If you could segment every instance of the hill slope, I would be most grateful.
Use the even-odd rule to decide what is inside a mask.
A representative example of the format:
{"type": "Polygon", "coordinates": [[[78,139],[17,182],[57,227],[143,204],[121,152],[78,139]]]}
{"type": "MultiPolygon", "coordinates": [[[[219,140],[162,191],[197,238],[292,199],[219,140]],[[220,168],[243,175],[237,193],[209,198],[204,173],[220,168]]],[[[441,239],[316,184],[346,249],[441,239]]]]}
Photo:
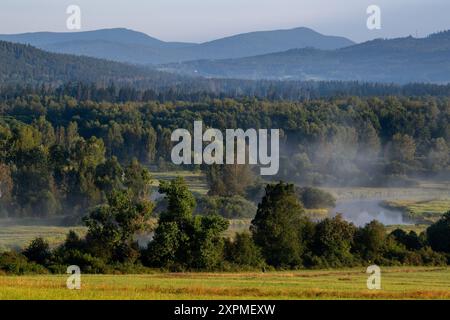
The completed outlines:
{"type": "Polygon", "coordinates": [[[17,44],[8,42],[0,41],[0,84],[38,84],[42,83],[51,84],[57,84],[69,81],[101,82],[106,83],[113,81],[119,83],[134,81],[144,79],[152,79],[155,81],[174,78],[175,76],[169,75],[144,67],[138,67],[130,65],[93,58],[46,52],[28,45],[17,44]]]}
{"type": "Polygon", "coordinates": [[[339,80],[353,80],[406,83],[411,82],[450,82],[450,31],[418,39],[410,37],[387,40],[376,40],[336,50],[320,50],[311,48],[290,50],[284,52],[237,59],[229,59],[214,61],[197,61],[168,65],[160,69],[210,77],[216,77],[252,79],[339,80]]]}

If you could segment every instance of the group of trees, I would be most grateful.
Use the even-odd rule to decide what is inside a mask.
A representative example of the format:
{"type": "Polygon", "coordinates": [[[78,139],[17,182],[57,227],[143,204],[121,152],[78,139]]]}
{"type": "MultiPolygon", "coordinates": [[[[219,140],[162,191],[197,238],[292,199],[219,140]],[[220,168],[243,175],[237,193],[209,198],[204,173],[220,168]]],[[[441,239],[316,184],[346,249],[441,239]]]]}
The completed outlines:
{"type": "MultiPolygon", "coordinates": [[[[281,128],[280,155],[280,172],[272,179],[291,181],[304,185],[412,186],[414,182],[410,177],[425,175],[443,179],[450,177],[450,100],[446,98],[420,97],[415,98],[389,97],[358,98],[354,97],[297,102],[248,99],[206,99],[195,102],[182,101],[161,103],[157,101],[133,102],[94,102],[85,97],[78,99],[61,91],[44,89],[38,94],[28,94],[27,90],[16,87],[16,91],[0,94],[0,199],[2,208],[13,213],[43,215],[58,212],[71,212],[74,205],[79,213],[93,204],[98,204],[121,178],[121,173],[135,159],[145,165],[166,170],[171,168],[172,130],[180,128],[192,129],[194,120],[203,120],[205,126],[221,129],[232,128],[281,128]]],[[[258,184],[253,167],[244,165],[226,166],[219,165],[198,167],[189,166],[185,168],[205,170],[211,196],[253,198],[247,191],[258,184]]],[[[104,89],[114,95],[120,89],[104,89]]]]}
{"type": "Polygon", "coordinates": [[[0,270],[12,273],[39,272],[64,272],[67,265],[79,265],[84,272],[100,273],[116,271],[127,272],[143,272],[149,268],[160,268],[173,271],[194,270],[215,270],[264,269],[268,268],[285,269],[312,267],[343,267],[372,264],[389,265],[444,265],[450,263],[450,212],[444,214],[441,219],[419,235],[412,231],[408,233],[400,229],[388,233],[383,225],[376,221],[359,228],[337,216],[317,222],[309,221],[293,184],[281,183],[266,185],[264,196],[259,204],[249,232],[239,233],[228,240],[223,233],[228,229],[228,220],[215,213],[204,215],[194,215],[196,201],[183,179],[178,178],[169,182],[160,182],[159,192],[164,194],[168,204],[166,210],[159,215],[157,226],[153,229],[150,220],[154,205],[130,189],[111,192],[105,204],[95,207],[84,220],[89,232],[83,239],[73,232],[69,233],[65,242],[53,251],[43,239],[37,238],[21,253],[7,252],[0,255],[0,270]],[[147,246],[140,246],[135,237],[139,232],[153,230],[153,237],[147,246]]]}
{"type": "Polygon", "coordinates": [[[380,97],[360,98],[352,97],[297,101],[215,98],[205,95],[193,102],[159,99],[149,93],[145,98],[130,89],[92,87],[84,85],[31,91],[23,88],[9,88],[0,92],[0,215],[19,216],[46,216],[54,214],[71,214],[88,227],[87,235],[83,238],[71,231],[64,244],[52,251],[43,239],[36,239],[22,254],[10,252],[0,255],[0,269],[19,274],[23,270],[60,272],[65,265],[77,264],[86,272],[106,272],[116,268],[165,268],[173,270],[207,270],[231,268],[283,268],[348,266],[372,262],[383,264],[442,264],[448,262],[450,212],[421,235],[396,230],[388,235],[383,225],[373,222],[360,229],[336,216],[315,223],[306,217],[304,209],[332,207],[335,200],[329,194],[312,187],[295,188],[292,184],[267,184],[255,176],[255,167],[244,165],[186,166],[186,169],[205,171],[210,194],[195,198],[181,179],[161,183],[159,190],[166,205],[158,209],[150,202],[151,178],[147,166],[170,170],[171,132],[179,127],[191,130],[195,120],[203,120],[205,126],[221,129],[232,128],[281,128],[280,173],[272,179],[294,181],[302,185],[374,185],[395,184],[412,185],[411,176],[434,175],[437,180],[450,177],[450,99],[437,97],[380,97]],[[222,236],[228,225],[226,218],[253,218],[251,232],[238,234],[231,240],[222,236]],[[147,246],[138,245],[136,233],[151,231],[154,237],[147,246]],[[149,217],[158,217],[157,228],[149,217]]]}
{"type": "Polygon", "coordinates": [[[149,196],[150,174],[146,168],[142,167],[136,159],[129,158],[121,164],[115,156],[107,154],[106,147],[103,140],[92,136],[84,138],[79,135],[76,122],[69,122],[66,127],[61,126],[55,127],[43,117],[39,117],[29,124],[13,119],[4,118],[0,123],[0,214],[9,214],[13,216],[46,216],[63,213],[81,215],[91,206],[101,203],[112,191],[127,188],[131,189],[142,197],[149,196]]]}
{"type": "Polygon", "coordinates": [[[340,215],[317,222],[312,222],[304,216],[303,206],[296,195],[294,185],[281,183],[274,185],[267,185],[265,196],[260,204],[251,228],[255,244],[261,248],[262,254],[268,264],[277,267],[339,267],[373,263],[384,265],[391,265],[404,264],[411,265],[434,264],[447,264],[450,257],[450,247],[440,245],[448,239],[450,228],[449,220],[450,212],[445,214],[441,220],[429,227],[425,233],[418,235],[413,231],[407,233],[400,229],[395,230],[389,234],[381,223],[374,221],[360,228],[342,219],[340,215]]]}

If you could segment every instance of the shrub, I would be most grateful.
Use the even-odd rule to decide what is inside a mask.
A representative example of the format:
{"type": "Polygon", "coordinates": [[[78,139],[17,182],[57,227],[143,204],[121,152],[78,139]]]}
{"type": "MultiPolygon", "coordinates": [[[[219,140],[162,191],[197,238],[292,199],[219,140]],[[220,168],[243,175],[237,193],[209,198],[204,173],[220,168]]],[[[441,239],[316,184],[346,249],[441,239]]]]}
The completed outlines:
{"type": "Polygon", "coordinates": [[[91,256],[91,254],[75,249],[63,250],[65,249],[61,248],[55,252],[55,264],[49,267],[52,270],[64,271],[67,266],[72,265],[79,266],[82,272],[87,273],[99,274],[106,273],[110,273],[111,269],[106,262],[100,258],[91,256]]]}
{"type": "Polygon", "coordinates": [[[312,254],[325,260],[330,267],[351,266],[354,262],[354,257],[350,251],[353,244],[353,238],[357,228],[352,224],[347,222],[339,215],[333,218],[327,218],[318,223],[315,228],[314,238],[311,249],[312,249],[312,254]]]}
{"type": "Polygon", "coordinates": [[[13,251],[3,252],[5,253],[0,254],[0,270],[1,270],[8,274],[20,275],[27,274],[44,274],[48,272],[44,267],[33,262],[29,262],[25,256],[19,253],[13,251]]]}
{"type": "Polygon", "coordinates": [[[251,202],[240,196],[225,197],[215,196],[208,196],[204,197],[199,197],[197,200],[197,207],[196,212],[200,214],[207,214],[216,213],[225,218],[231,219],[248,218],[252,218],[255,216],[257,208],[256,208],[255,204],[251,202]]]}
{"type": "Polygon", "coordinates": [[[234,264],[241,266],[258,267],[258,268],[264,266],[264,260],[262,256],[260,248],[255,245],[251,235],[247,232],[242,233],[237,233],[234,241],[228,240],[226,241],[225,252],[226,260],[234,264]]]}
{"type": "Polygon", "coordinates": [[[301,202],[302,202],[305,208],[310,209],[330,208],[335,207],[336,203],[336,199],[329,193],[320,189],[311,187],[305,187],[297,190],[297,193],[301,202]]]}
{"type": "Polygon", "coordinates": [[[394,237],[394,239],[398,242],[402,244],[409,250],[417,250],[421,249],[424,245],[423,241],[419,235],[414,231],[411,231],[408,233],[401,229],[396,229],[390,233],[390,236],[394,237]]]}
{"type": "Polygon", "coordinates": [[[52,255],[50,249],[48,242],[44,240],[45,239],[39,237],[39,238],[34,239],[29,245],[23,252],[23,254],[28,260],[44,266],[48,265],[52,255]]]}
{"type": "Polygon", "coordinates": [[[377,221],[373,221],[358,229],[355,235],[355,245],[356,249],[365,260],[372,262],[379,263],[386,243],[386,230],[384,225],[377,221]]]}
{"type": "Polygon", "coordinates": [[[424,265],[428,265],[439,266],[446,265],[447,261],[447,257],[443,254],[434,251],[429,247],[428,246],[419,250],[418,252],[420,255],[422,260],[422,264],[424,265]]]}

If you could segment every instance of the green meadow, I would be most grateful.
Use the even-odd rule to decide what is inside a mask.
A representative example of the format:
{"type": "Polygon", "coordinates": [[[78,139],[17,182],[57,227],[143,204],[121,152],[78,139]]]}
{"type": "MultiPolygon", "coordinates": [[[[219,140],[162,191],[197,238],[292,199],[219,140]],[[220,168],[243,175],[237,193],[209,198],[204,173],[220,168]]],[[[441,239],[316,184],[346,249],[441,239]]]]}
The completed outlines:
{"type": "Polygon", "coordinates": [[[338,270],[314,270],[256,273],[159,273],[140,275],[81,275],[81,290],[70,290],[66,288],[67,275],[17,276],[0,276],[0,299],[166,299],[174,299],[178,300],[189,299],[211,300],[216,299],[240,299],[244,300],[263,299],[450,299],[450,268],[422,267],[387,267],[381,269],[381,290],[368,290],[366,284],[368,276],[365,272],[365,268],[358,268],[338,270]]]}

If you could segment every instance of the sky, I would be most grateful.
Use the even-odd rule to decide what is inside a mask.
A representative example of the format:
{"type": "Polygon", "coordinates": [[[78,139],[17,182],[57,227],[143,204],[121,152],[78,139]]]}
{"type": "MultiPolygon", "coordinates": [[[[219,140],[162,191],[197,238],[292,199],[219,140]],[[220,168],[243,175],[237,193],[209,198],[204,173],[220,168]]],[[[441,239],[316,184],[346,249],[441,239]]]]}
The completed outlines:
{"type": "Polygon", "coordinates": [[[0,34],[6,34],[43,31],[71,32],[66,27],[67,14],[65,9],[70,5],[78,5],[81,10],[81,31],[108,28],[123,27],[146,33],[151,36],[168,41],[203,42],[235,34],[254,31],[284,29],[299,27],[309,27],[323,34],[345,36],[355,41],[360,42],[376,38],[389,38],[413,35],[422,37],[434,32],[450,29],[450,0],[129,0],[125,1],[103,0],[0,0],[0,34]],[[366,12],[368,5],[378,5],[381,10],[381,30],[369,30],[366,25],[368,16],[366,12]]]}

